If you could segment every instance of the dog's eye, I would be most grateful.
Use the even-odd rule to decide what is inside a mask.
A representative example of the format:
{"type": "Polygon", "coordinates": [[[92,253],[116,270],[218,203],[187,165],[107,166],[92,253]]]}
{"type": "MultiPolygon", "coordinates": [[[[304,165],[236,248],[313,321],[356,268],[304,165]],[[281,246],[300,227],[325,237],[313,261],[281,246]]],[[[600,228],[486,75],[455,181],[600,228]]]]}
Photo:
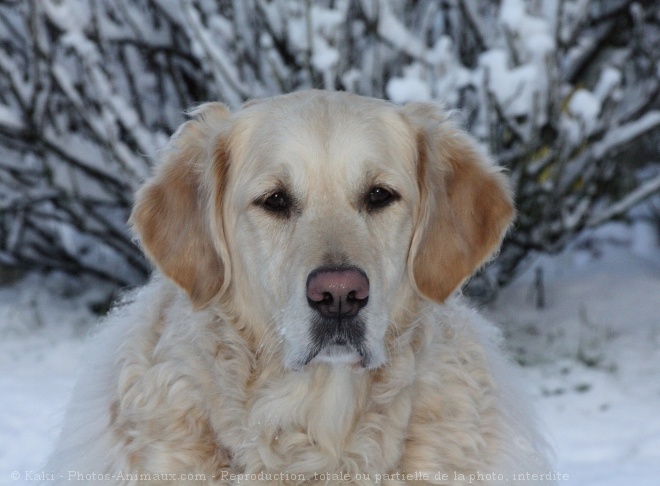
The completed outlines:
{"type": "Polygon", "coordinates": [[[288,211],[290,207],[290,203],[289,198],[286,193],[282,191],[278,191],[270,195],[263,200],[262,204],[264,208],[268,210],[273,212],[282,213],[288,211]]]}
{"type": "Polygon", "coordinates": [[[371,189],[367,196],[366,204],[369,210],[379,209],[384,207],[392,203],[398,199],[398,195],[392,191],[379,186],[376,186],[371,189]]]}

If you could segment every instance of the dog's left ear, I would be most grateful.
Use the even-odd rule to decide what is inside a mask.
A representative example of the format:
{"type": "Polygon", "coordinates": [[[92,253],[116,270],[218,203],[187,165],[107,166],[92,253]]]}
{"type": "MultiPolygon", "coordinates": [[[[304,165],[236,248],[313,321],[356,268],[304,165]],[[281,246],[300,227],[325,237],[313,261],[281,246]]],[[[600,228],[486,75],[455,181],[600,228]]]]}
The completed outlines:
{"type": "Polygon", "coordinates": [[[404,107],[402,111],[404,116],[412,126],[417,138],[417,173],[420,196],[420,202],[408,259],[408,270],[411,281],[420,294],[436,302],[442,302],[468,278],[498,249],[506,230],[512,221],[515,213],[507,178],[496,168],[492,166],[473,141],[464,131],[458,129],[448,120],[441,109],[431,104],[415,103],[404,107]]]}

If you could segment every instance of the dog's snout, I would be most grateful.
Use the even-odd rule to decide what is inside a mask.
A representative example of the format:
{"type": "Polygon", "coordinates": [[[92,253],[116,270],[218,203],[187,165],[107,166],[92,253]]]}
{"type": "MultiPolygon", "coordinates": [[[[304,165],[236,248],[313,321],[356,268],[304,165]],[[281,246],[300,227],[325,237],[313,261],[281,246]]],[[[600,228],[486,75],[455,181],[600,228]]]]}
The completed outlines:
{"type": "Polygon", "coordinates": [[[355,316],[367,303],[369,294],[369,281],[364,272],[354,267],[322,267],[312,272],[307,279],[307,296],[309,305],[324,316],[338,318],[355,316]]]}

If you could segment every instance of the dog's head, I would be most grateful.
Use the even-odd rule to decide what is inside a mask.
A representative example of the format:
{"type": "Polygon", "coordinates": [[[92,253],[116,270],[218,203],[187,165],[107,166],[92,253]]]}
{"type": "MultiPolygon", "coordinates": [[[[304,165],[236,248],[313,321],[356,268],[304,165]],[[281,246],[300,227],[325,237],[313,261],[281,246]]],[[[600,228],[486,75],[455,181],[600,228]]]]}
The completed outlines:
{"type": "Polygon", "coordinates": [[[194,307],[201,308],[223,302],[255,326],[264,326],[259,332],[268,346],[280,346],[286,367],[299,368],[313,362],[352,362],[371,369],[386,362],[385,336],[413,292],[435,302],[442,302],[496,250],[514,214],[506,179],[486,161],[471,139],[447,120],[442,110],[432,104],[413,104],[402,107],[352,94],[311,91],[251,102],[234,114],[217,102],[201,106],[178,131],[154,177],[139,191],[131,220],[147,254],[159,269],[187,293],[194,307]]]}

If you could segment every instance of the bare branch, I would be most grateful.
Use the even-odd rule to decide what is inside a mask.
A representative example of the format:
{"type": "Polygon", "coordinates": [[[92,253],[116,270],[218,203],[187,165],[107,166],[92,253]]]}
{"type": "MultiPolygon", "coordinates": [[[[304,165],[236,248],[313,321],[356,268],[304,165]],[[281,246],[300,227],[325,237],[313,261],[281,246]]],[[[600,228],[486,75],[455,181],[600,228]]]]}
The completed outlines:
{"type": "Polygon", "coordinates": [[[641,202],[653,195],[660,193],[660,173],[653,178],[643,183],[636,189],[621,200],[598,213],[590,217],[586,224],[587,227],[595,227],[599,226],[605,222],[625,214],[641,202]]]}

